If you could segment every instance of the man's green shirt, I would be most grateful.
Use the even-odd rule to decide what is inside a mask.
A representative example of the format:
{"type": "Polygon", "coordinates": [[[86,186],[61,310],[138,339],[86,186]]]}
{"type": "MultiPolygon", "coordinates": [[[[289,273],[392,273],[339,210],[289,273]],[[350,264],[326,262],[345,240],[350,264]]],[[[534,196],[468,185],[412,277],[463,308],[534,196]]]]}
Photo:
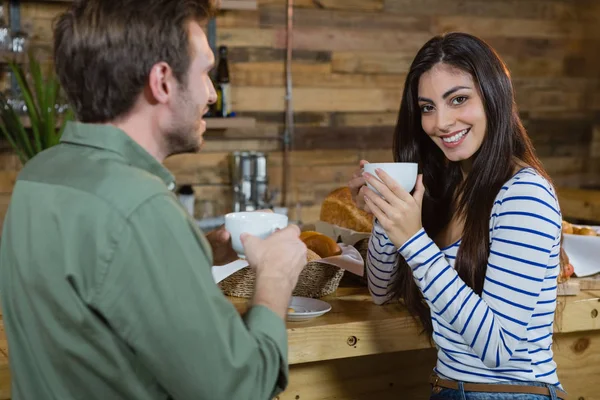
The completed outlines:
{"type": "Polygon", "coordinates": [[[211,275],[212,255],[208,242],[173,194],[174,178],[163,166],[122,131],[112,126],[71,122],[66,128],[60,143],[29,161],[19,175],[4,223],[0,248],[0,287],[4,322],[8,338],[13,400],[121,399],[142,400],[166,399],[255,400],[269,399],[287,385],[287,338],[284,321],[262,305],[253,307],[242,317],[220,291],[211,275]]]}

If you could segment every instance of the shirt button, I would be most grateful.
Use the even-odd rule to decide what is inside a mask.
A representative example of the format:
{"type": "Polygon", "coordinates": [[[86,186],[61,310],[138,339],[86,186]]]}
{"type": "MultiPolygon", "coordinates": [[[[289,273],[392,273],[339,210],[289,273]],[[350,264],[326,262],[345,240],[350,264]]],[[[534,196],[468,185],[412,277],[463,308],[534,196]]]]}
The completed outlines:
{"type": "Polygon", "coordinates": [[[174,190],[175,186],[175,183],[174,182],[170,182],[167,187],[168,187],[169,192],[170,191],[174,190]]]}

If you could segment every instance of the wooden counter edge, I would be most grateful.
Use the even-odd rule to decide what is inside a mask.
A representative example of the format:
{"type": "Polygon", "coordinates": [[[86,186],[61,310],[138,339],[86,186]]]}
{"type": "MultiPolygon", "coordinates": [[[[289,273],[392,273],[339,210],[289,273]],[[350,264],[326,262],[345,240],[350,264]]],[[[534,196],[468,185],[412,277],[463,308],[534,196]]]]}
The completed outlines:
{"type": "MultiPolygon", "coordinates": [[[[432,346],[425,334],[420,334],[420,327],[411,317],[407,317],[405,313],[398,313],[397,317],[393,316],[371,320],[358,321],[323,324],[316,326],[288,323],[289,363],[295,364],[393,352],[421,349],[432,346]]],[[[600,291],[583,291],[576,296],[567,296],[558,298],[557,308],[554,329],[556,335],[578,332],[591,331],[600,331],[600,291]]],[[[376,305],[372,307],[388,307],[376,305]]],[[[318,318],[328,318],[326,315],[318,318]]]]}

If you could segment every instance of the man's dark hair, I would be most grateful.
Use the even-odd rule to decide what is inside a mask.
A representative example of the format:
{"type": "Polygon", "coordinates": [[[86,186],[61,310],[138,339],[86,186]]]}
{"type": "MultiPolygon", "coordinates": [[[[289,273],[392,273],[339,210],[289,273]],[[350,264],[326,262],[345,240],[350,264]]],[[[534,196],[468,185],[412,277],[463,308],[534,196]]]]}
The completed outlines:
{"type": "Polygon", "coordinates": [[[169,64],[176,78],[181,84],[185,84],[190,63],[191,55],[188,33],[188,25],[192,20],[200,23],[213,16],[215,10],[212,0],[82,0],[74,2],[70,9],[58,17],[54,27],[54,58],[57,75],[80,122],[97,123],[111,121],[129,112],[146,85],[152,66],[161,61],[169,64]]]}

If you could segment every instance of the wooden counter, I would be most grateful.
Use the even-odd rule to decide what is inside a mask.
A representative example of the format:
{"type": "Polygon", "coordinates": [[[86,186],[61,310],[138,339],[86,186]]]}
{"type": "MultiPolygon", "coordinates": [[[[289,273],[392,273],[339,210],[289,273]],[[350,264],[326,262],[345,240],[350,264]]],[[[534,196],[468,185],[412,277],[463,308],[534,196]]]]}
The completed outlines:
{"type": "MultiPolygon", "coordinates": [[[[401,305],[378,306],[373,304],[365,288],[339,288],[335,296],[322,298],[333,306],[329,313],[310,321],[288,323],[290,374],[290,383],[287,391],[279,396],[279,400],[373,399],[416,400],[429,398],[429,387],[427,379],[436,361],[436,352],[425,336],[419,334],[419,326],[401,305]]],[[[574,400],[600,400],[600,393],[590,382],[600,380],[600,290],[581,291],[577,296],[559,296],[553,349],[561,382],[574,400]]],[[[231,299],[242,310],[247,301],[241,299],[231,299]]]]}
{"type": "MultiPolygon", "coordinates": [[[[328,314],[309,321],[288,323],[290,374],[290,383],[287,391],[279,396],[279,400],[372,399],[428,399],[429,391],[426,380],[435,364],[436,354],[425,336],[419,334],[418,325],[401,305],[375,306],[365,288],[340,288],[335,295],[323,299],[331,304],[332,309],[328,314]]],[[[560,381],[575,399],[600,400],[600,393],[590,382],[600,378],[600,291],[582,291],[578,296],[559,297],[554,348],[560,381]]],[[[10,399],[10,382],[6,342],[3,326],[0,320],[0,400],[10,399]]],[[[230,299],[241,312],[246,306],[246,299],[230,299]]]]}

